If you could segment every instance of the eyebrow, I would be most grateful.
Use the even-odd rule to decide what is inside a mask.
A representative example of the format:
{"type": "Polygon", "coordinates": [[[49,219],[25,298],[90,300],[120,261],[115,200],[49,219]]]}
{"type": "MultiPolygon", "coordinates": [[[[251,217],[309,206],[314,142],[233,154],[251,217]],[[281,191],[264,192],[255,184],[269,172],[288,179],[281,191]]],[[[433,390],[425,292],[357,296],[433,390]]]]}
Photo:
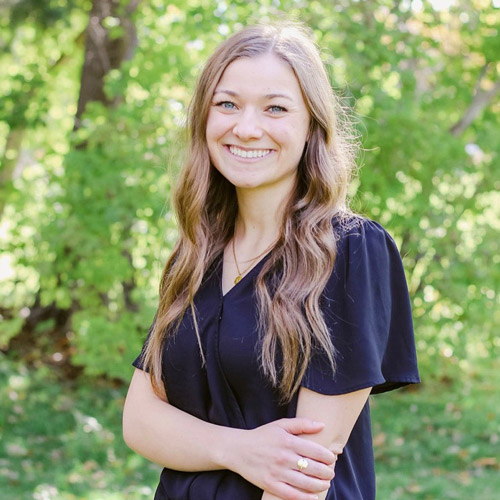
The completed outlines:
{"type": "MultiPolygon", "coordinates": [[[[263,97],[267,99],[280,98],[284,98],[293,101],[293,99],[288,95],[280,93],[271,93],[266,95],[263,97]]],[[[230,90],[224,89],[219,89],[215,90],[214,95],[220,93],[224,93],[234,97],[239,97],[239,93],[230,90]]]]}

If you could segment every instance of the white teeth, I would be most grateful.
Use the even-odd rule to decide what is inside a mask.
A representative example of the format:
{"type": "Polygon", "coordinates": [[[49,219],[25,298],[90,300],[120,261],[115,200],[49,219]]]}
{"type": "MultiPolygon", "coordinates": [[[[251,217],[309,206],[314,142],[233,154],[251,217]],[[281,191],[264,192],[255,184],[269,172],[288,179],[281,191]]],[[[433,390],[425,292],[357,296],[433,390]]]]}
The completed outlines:
{"type": "Polygon", "coordinates": [[[237,156],[244,158],[259,158],[263,157],[267,155],[272,151],[270,150],[243,150],[239,148],[230,145],[229,149],[231,153],[237,156]]]}

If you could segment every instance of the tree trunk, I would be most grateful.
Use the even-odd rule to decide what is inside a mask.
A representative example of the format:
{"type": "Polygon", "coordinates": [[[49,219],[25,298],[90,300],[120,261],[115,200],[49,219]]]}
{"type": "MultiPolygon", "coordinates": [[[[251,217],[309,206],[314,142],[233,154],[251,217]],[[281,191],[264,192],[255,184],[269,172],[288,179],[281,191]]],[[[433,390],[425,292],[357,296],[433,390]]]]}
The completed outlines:
{"type": "MultiPolygon", "coordinates": [[[[81,125],[81,117],[88,103],[94,101],[102,102],[106,106],[113,106],[116,101],[108,99],[104,91],[104,79],[110,70],[119,68],[123,61],[131,58],[137,43],[135,27],[131,18],[139,3],[139,0],[130,0],[125,7],[122,0],[93,0],[86,34],[84,62],[81,77],[80,90],[74,128],[78,129],[81,125]],[[117,32],[119,36],[110,36],[110,30],[107,26],[122,30],[117,32]]],[[[71,327],[72,314],[79,308],[78,304],[74,303],[67,309],[62,309],[54,303],[44,306],[40,303],[41,292],[39,290],[35,303],[30,309],[30,313],[24,323],[22,331],[10,340],[8,350],[16,350],[27,362],[35,362],[39,360],[59,366],[67,376],[76,376],[83,370],[71,364],[72,347],[67,335],[71,327]],[[41,321],[51,321],[51,327],[43,332],[44,341],[39,343],[39,335],[36,328],[41,321]],[[54,350],[57,355],[54,359],[54,350]]],[[[4,188],[4,183],[10,179],[17,160],[13,153],[18,150],[21,137],[14,129],[6,148],[6,152],[12,151],[0,175],[0,194],[4,188]]],[[[129,295],[134,285],[133,281],[126,284],[129,295]]],[[[0,200],[0,208],[2,205],[3,196],[0,200]]],[[[84,144],[76,147],[85,148],[84,144]]]]}
{"type": "Polygon", "coordinates": [[[110,70],[119,68],[123,61],[131,58],[137,43],[136,31],[131,17],[139,4],[139,0],[131,0],[124,8],[119,0],[93,0],[89,21],[86,32],[85,55],[81,78],[81,83],[74,128],[78,129],[81,125],[81,118],[88,103],[94,101],[100,102],[110,107],[116,103],[107,97],[104,90],[104,79],[110,70]],[[113,29],[122,29],[119,37],[110,36],[110,32],[106,25],[113,24],[113,29]]]}
{"type": "Polygon", "coordinates": [[[1,220],[8,195],[9,186],[11,185],[15,168],[18,160],[23,137],[25,132],[25,128],[12,128],[7,137],[4,156],[1,164],[0,175],[0,220],[1,220]]]}

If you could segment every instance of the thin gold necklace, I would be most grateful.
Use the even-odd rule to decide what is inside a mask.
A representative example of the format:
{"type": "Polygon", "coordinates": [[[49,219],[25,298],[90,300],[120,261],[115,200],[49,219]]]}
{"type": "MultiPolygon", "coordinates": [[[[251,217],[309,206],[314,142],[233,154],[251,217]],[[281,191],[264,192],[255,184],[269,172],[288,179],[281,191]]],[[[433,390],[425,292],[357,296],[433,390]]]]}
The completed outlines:
{"type": "Polygon", "coordinates": [[[261,257],[265,254],[275,245],[276,241],[269,246],[261,253],[249,261],[250,263],[248,267],[242,272],[240,271],[237,260],[235,251],[235,247],[234,238],[232,240],[232,247],[233,255],[237,270],[238,274],[234,280],[235,285],[240,282],[242,278],[251,268],[256,260],[261,257]]]}

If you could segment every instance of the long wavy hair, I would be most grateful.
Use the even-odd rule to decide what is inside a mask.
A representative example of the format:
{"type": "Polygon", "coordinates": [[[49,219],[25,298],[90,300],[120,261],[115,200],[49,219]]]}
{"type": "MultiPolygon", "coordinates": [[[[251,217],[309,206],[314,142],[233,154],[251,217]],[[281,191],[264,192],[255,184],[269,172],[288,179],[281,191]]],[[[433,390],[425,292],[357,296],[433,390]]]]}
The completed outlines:
{"type": "Polygon", "coordinates": [[[256,280],[256,295],[261,346],[260,361],[264,373],[279,391],[283,402],[289,401],[298,389],[311,356],[317,348],[326,352],[333,369],[335,350],[321,311],[320,297],[334,266],[336,254],[336,238],[332,226],[332,217],[348,213],[346,201],[347,189],[355,163],[356,141],[345,117],[345,111],[332,89],[318,49],[304,26],[295,23],[281,22],[244,28],[221,43],[210,58],[201,73],[188,112],[189,149],[186,161],[181,171],[174,198],[174,207],[178,220],[179,238],[164,268],[159,289],[159,305],[150,337],[143,355],[144,366],[149,370],[154,390],[160,395],[162,384],[162,350],[166,338],[175,333],[186,310],[191,309],[200,350],[200,364],[205,360],[196,319],[194,298],[208,269],[215,263],[232,237],[238,210],[235,188],[211,164],[206,138],[207,119],[215,88],[227,66],[236,59],[272,53],[290,65],[298,81],[311,118],[308,140],[299,165],[296,184],[285,209],[279,238],[256,280]]]}

